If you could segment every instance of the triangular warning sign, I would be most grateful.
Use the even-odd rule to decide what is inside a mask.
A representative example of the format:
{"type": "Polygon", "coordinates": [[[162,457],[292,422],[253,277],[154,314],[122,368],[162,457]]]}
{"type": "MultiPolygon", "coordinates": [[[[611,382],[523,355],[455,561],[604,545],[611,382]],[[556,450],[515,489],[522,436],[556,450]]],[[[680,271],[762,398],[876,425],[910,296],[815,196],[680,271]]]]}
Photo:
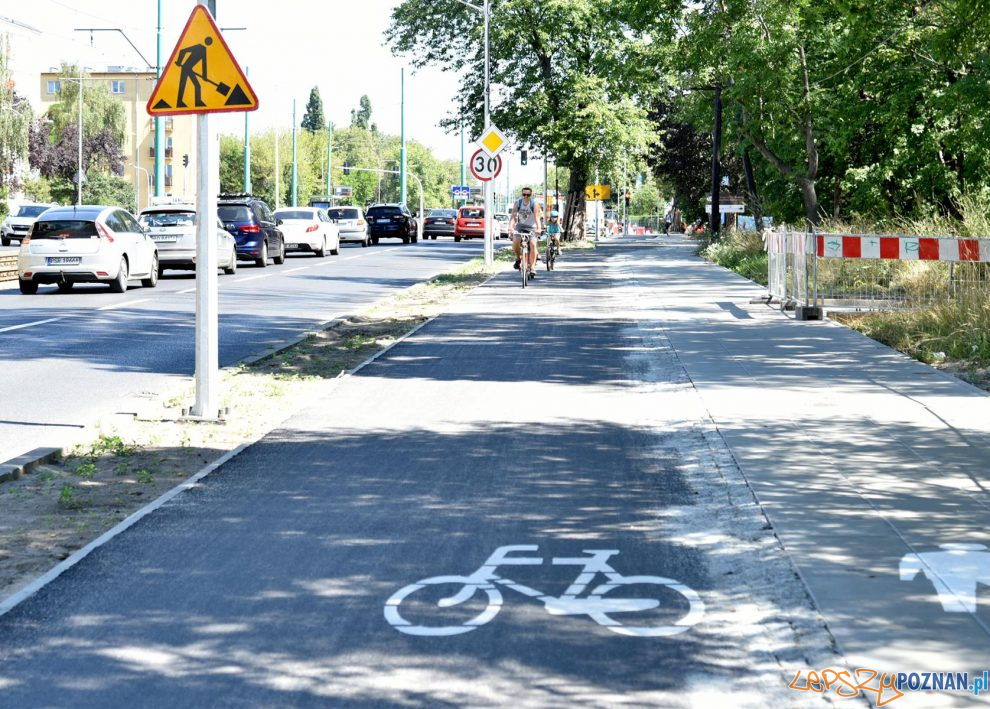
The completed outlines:
{"type": "Polygon", "coordinates": [[[147,112],[152,115],[173,115],[256,110],[259,106],[258,99],[222,36],[206,6],[198,3],[194,8],[163,71],[147,103],[147,112]]]}

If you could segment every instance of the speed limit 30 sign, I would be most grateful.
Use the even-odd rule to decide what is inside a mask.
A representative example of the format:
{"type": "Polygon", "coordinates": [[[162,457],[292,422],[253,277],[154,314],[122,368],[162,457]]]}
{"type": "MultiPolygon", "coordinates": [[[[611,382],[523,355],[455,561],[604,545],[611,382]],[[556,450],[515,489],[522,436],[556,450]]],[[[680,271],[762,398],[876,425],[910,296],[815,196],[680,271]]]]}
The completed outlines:
{"type": "Polygon", "coordinates": [[[470,162],[470,169],[473,176],[478,180],[484,182],[490,181],[498,177],[502,169],[502,160],[500,156],[493,157],[489,157],[483,150],[479,149],[472,156],[470,162]]]}

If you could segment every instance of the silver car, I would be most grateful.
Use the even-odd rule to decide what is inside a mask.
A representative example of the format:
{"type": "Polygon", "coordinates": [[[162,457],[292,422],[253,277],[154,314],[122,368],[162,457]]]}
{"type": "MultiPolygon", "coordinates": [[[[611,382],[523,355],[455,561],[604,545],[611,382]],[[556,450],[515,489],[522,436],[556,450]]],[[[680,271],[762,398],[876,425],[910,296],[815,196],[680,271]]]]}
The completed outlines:
{"type": "Polygon", "coordinates": [[[58,205],[39,203],[22,203],[14,212],[6,217],[0,227],[0,243],[4,246],[10,246],[12,240],[21,241],[27,236],[31,226],[37,218],[49,208],[58,205]]]}
{"type": "MultiPolygon", "coordinates": [[[[160,276],[165,269],[195,270],[196,256],[196,207],[190,204],[152,205],[140,211],[138,219],[158,248],[159,261],[158,270],[160,276]]],[[[234,239],[218,219],[216,225],[218,267],[223,269],[224,273],[232,275],[237,272],[236,245],[234,239]]]]}
{"type": "Polygon", "coordinates": [[[369,243],[369,233],[367,221],[363,211],[360,207],[350,206],[338,206],[327,210],[330,218],[336,222],[338,229],[340,242],[360,242],[362,247],[367,247],[369,243]]]}

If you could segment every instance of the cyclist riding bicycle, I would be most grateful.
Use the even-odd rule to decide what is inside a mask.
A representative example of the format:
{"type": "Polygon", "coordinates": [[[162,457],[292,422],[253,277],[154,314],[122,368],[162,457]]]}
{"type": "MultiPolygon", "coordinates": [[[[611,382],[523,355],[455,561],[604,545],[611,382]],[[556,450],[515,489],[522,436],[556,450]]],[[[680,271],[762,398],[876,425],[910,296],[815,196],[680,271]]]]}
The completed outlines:
{"type": "Polygon", "coordinates": [[[534,278],[535,267],[538,249],[538,236],[542,229],[543,219],[541,205],[532,200],[532,188],[524,187],[521,192],[521,197],[513,206],[509,225],[509,229],[513,239],[513,248],[516,258],[514,266],[517,270],[521,268],[522,250],[521,234],[527,234],[529,239],[529,247],[527,268],[530,278],[534,278]]]}
{"type": "Polygon", "coordinates": [[[561,228],[559,222],[559,212],[555,209],[550,211],[549,218],[546,229],[548,240],[552,242],[557,252],[559,253],[560,247],[560,238],[561,228]]]}

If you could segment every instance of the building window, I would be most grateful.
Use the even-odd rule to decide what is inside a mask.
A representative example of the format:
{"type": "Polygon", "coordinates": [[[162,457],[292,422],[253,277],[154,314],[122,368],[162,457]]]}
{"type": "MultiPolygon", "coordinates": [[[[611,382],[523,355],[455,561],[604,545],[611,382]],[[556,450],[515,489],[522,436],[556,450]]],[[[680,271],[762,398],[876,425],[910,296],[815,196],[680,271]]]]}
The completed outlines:
{"type": "Polygon", "coordinates": [[[60,93],[60,80],[49,80],[47,83],[47,94],[55,94],[60,93]]]}
{"type": "Polygon", "coordinates": [[[121,94],[125,93],[125,82],[122,80],[111,80],[111,92],[114,94],[121,94]]]}

